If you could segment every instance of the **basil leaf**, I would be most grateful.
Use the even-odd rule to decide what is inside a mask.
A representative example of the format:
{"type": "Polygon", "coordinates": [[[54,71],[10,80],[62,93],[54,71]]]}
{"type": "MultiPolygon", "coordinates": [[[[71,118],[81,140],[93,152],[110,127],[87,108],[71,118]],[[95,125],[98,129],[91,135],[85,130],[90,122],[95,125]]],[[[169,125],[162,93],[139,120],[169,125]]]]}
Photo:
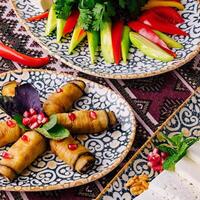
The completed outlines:
{"type": "Polygon", "coordinates": [[[54,127],[57,123],[57,117],[54,113],[54,115],[51,115],[48,122],[41,127],[42,128],[46,129],[47,131],[54,127]]]}
{"type": "Polygon", "coordinates": [[[22,120],[22,116],[18,114],[15,114],[13,118],[17,123],[20,128],[24,131],[30,130],[30,129],[23,125],[22,120]]]}
{"type": "Polygon", "coordinates": [[[176,151],[173,147],[168,144],[161,144],[157,146],[157,147],[160,151],[168,153],[170,155],[172,155],[176,153],[176,151]]]}
{"type": "Polygon", "coordinates": [[[54,127],[47,131],[46,129],[42,128],[37,128],[36,131],[37,131],[41,134],[47,138],[55,140],[60,140],[65,138],[69,136],[70,134],[70,132],[62,126],[57,124],[54,127]]]}

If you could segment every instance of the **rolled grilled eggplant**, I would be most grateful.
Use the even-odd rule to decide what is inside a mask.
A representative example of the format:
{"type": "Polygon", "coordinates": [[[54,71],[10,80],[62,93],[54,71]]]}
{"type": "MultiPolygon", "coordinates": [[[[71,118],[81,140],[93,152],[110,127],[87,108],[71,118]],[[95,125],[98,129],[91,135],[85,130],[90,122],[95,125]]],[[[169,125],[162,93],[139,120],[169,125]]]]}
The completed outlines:
{"type": "Polygon", "coordinates": [[[23,132],[14,120],[10,120],[6,121],[0,122],[0,147],[2,147],[8,144],[16,142],[22,134],[23,132]]]}
{"type": "Polygon", "coordinates": [[[12,145],[8,151],[3,153],[2,158],[0,161],[0,174],[5,177],[11,181],[18,175],[27,167],[39,156],[47,149],[47,143],[44,137],[35,131],[29,131],[25,133],[24,133],[21,138],[19,138],[17,142],[12,145]]]}
{"type": "Polygon", "coordinates": [[[55,140],[51,140],[50,143],[51,151],[55,154],[62,160],[67,164],[80,173],[84,173],[93,167],[95,160],[94,156],[90,153],[88,149],[82,145],[76,140],[72,137],[71,136],[59,141],[55,140]]]}
{"type": "Polygon", "coordinates": [[[71,113],[62,113],[56,114],[57,116],[57,122],[62,125],[66,128],[72,133],[81,134],[89,134],[98,133],[104,131],[110,127],[114,126],[117,122],[116,116],[115,116],[114,112],[110,111],[108,112],[104,110],[90,111],[92,110],[81,110],[79,111],[75,111],[71,113]]]}
{"type": "Polygon", "coordinates": [[[60,88],[57,92],[50,95],[44,103],[43,106],[44,112],[49,116],[53,114],[67,112],[71,108],[75,101],[79,99],[84,93],[85,86],[86,86],[84,82],[80,80],[77,80],[69,82],[60,88]]]}

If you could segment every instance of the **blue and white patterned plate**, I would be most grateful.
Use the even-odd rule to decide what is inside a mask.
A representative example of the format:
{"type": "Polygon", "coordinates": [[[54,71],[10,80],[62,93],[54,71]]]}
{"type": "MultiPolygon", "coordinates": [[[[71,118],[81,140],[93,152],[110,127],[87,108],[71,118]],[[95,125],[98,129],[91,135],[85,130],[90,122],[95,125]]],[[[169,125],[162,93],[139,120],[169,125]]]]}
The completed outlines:
{"type": "Polygon", "coordinates": [[[200,87],[195,94],[185,103],[181,107],[181,108],[164,123],[155,134],[155,136],[149,139],[143,146],[129,161],[119,172],[114,178],[107,186],[97,198],[97,199],[108,200],[131,200],[135,198],[130,192],[128,188],[125,187],[125,185],[130,178],[136,175],[140,175],[144,173],[148,175],[150,181],[156,177],[158,173],[153,171],[147,164],[147,157],[149,153],[154,149],[156,141],[156,133],[161,132],[167,135],[173,135],[178,133],[183,132],[186,137],[200,137],[200,87]]]}
{"type": "MultiPolygon", "coordinates": [[[[110,172],[121,163],[131,148],[135,134],[136,122],[131,108],[123,98],[104,86],[98,84],[81,78],[86,84],[86,94],[76,102],[73,109],[79,110],[80,109],[104,109],[114,111],[119,122],[117,126],[100,134],[87,135],[79,136],[77,139],[88,148],[89,148],[96,158],[95,166],[85,174],[80,174],[74,171],[49,151],[44,154],[32,163],[32,165],[25,170],[17,179],[10,183],[2,177],[0,177],[0,190],[31,191],[61,189],[81,185],[99,179],[110,172]]],[[[55,91],[68,81],[74,79],[73,76],[65,74],[58,74],[54,72],[42,70],[25,70],[21,71],[13,71],[6,73],[0,75],[0,90],[3,84],[9,81],[15,80],[22,83],[31,83],[40,92],[41,101],[45,101],[46,95],[55,91]]],[[[5,117],[5,113],[1,112],[0,116],[1,120],[5,117]]],[[[4,147],[0,149],[0,156],[3,151],[9,147],[4,147]]]]}
{"type": "Polygon", "coordinates": [[[173,36],[174,39],[183,44],[184,48],[182,49],[172,49],[177,53],[177,58],[173,61],[166,63],[155,60],[147,57],[142,53],[138,50],[132,46],[129,52],[129,60],[127,64],[123,64],[122,61],[119,65],[113,64],[106,64],[104,60],[101,55],[98,56],[96,64],[91,64],[90,59],[88,45],[86,41],[82,43],[77,47],[72,55],[68,55],[68,51],[69,43],[71,39],[71,34],[66,38],[62,40],[62,43],[56,43],[56,39],[55,35],[48,37],[45,36],[44,33],[46,21],[40,21],[32,23],[26,23],[25,19],[38,14],[40,12],[38,7],[35,5],[34,0],[11,0],[13,5],[14,9],[29,33],[38,43],[52,55],[59,59],[70,67],[88,74],[102,77],[118,79],[125,79],[142,78],[156,75],[176,69],[190,60],[196,55],[200,49],[200,23],[199,19],[200,13],[200,2],[197,0],[182,0],[181,2],[185,6],[185,10],[181,12],[182,17],[185,19],[185,23],[179,26],[182,29],[189,33],[191,35],[189,37],[177,36],[173,36]]]}

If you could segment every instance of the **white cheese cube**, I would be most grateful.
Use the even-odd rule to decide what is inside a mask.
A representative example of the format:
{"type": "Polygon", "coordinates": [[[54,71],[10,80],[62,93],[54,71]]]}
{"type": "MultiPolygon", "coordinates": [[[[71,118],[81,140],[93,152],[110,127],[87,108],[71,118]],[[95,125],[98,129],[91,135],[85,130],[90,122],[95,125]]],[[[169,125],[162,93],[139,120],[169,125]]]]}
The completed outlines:
{"type": "Polygon", "coordinates": [[[149,188],[157,192],[158,193],[163,196],[167,196],[169,199],[178,200],[200,200],[200,192],[198,192],[198,188],[196,188],[192,185],[185,179],[178,175],[177,173],[169,171],[164,171],[158,175],[150,184],[149,188]]]}
{"type": "Polygon", "coordinates": [[[200,190],[200,167],[196,164],[191,159],[186,156],[182,158],[176,165],[175,170],[178,174],[186,179],[195,186],[199,188],[200,190]]]}
{"type": "Polygon", "coordinates": [[[34,3],[36,7],[38,7],[41,12],[43,12],[49,10],[53,2],[53,0],[32,0],[34,3]]]}
{"type": "Polygon", "coordinates": [[[200,141],[197,142],[190,147],[187,152],[187,156],[191,159],[197,164],[200,165],[200,141]]]}
{"type": "Polygon", "coordinates": [[[147,190],[135,198],[133,199],[136,200],[169,200],[168,198],[161,196],[153,190],[149,189],[147,190]]]}

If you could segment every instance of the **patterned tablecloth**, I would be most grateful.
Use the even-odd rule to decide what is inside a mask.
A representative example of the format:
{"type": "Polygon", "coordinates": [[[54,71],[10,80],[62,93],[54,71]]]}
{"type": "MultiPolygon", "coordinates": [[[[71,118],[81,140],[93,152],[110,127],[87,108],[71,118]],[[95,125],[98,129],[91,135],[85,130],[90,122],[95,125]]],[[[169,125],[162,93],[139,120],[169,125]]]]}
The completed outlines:
{"type": "MultiPolygon", "coordinates": [[[[200,85],[200,54],[190,62],[176,71],[171,72],[155,77],[137,80],[111,80],[93,77],[73,70],[54,58],[51,58],[51,63],[45,68],[49,69],[72,74],[75,76],[80,76],[98,82],[111,88],[115,91],[122,94],[132,107],[135,113],[137,121],[137,135],[131,151],[123,162],[111,173],[99,180],[86,185],[70,189],[47,192],[28,193],[8,192],[0,191],[0,200],[48,200],[63,200],[92,199],[96,197],[127,161],[134,153],[159,126],[171,115],[173,111],[177,109],[180,104],[184,102],[189,95],[200,85]]],[[[25,30],[20,24],[8,0],[0,0],[0,41],[28,55],[37,56],[48,55],[36,42],[32,40],[25,30]]],[[[11,70],[24,68],[22,66],[0,57],[0,72],[5,72],[11,70]]]]}

